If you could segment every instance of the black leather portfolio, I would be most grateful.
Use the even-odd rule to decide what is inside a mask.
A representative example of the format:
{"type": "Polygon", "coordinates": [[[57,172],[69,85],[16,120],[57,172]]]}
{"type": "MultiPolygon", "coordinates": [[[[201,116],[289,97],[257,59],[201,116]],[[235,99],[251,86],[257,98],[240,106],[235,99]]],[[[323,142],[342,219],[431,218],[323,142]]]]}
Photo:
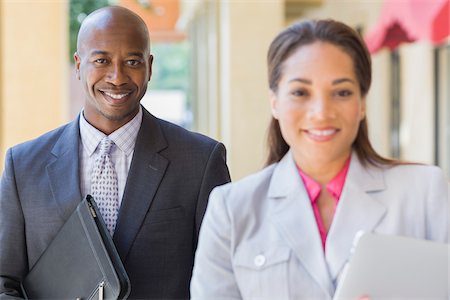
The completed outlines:
{"type": "Polygon", "coordinates": [[[131,287],[128,277],[109,233],[98,210],[94,200],[91,196],[87,196],[78,206],[74,212],[60,230],[57,235],[32,268],[22,283],[22,291],[27,299],[115,299],[126,299],[130,293],[131,287]]]}

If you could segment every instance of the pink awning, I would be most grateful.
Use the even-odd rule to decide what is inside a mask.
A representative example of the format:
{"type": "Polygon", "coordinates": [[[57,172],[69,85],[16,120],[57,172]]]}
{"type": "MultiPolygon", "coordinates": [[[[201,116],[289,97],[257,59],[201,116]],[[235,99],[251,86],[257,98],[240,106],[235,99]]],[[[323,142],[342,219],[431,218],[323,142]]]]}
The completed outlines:
{"type": "Polygon", "coordinates": [[[400,44],[404,42],[413,42],[417,40],[427,40],[434,44],[439,44],[445,41],[450,34],[450,0],[385,0],[383,5],[378,23],[373,29],[369,31],[365,38],[369,50],[372,54],[378,51],[383,47],[387,47],[392,50],[400,44]]]}

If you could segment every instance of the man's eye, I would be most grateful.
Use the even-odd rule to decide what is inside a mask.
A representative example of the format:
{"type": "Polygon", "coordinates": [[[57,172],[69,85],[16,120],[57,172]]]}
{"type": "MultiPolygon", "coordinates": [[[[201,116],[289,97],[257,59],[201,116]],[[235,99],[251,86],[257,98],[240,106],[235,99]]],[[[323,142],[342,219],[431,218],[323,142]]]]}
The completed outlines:
{"type": "Polygon", "coordinates": [[[139,62],[141,61],[135,60],[130,60],[126,62],[128,63],[127,64],[131,66],[136,66],[141,63],[139,62]]]}
{"type": "Polygon", "coordinates": [[[96,59],[94,62],[98,64],[105,64],[107,62],[106,59],[100,58],[101,59],[96,59]]]}

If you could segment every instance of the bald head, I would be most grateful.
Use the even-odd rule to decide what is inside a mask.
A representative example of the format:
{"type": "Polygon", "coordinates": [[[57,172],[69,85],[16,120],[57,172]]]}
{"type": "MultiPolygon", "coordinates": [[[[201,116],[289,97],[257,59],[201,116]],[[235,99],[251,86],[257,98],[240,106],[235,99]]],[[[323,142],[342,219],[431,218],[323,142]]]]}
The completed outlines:
{"type": "Polygon", "coordinates": [[[149,37],[146,25],[142,19],[127,9],[120,7],[107,7],[98,10],[89,15],[83,22],[78,35],[77,51],[74,55],[76,73],[85,93],[85,100],[84,115],[90,124],[106,134],[113,132],[128,122],[138,113],[140,106],[140,101],[144,95],[151,77],[153,57],[150,52],[149,37]]]}
{"type": "Polygon", "coordinates": [[[125,8],[118,6],[110,6],[108,7],[100,8],[87,16],[82,23],[78,34],[77,43],[77,53],[82,56],[86,41],[90,39],[94,33],[101,32],[105,32],[109,34],[108,38],[114,38],[114,33],[124,32],[124,30],[132,31],[134,37],[139,39],[142,44],[147,45],[146,49],[150,54],[150,43],[149,34],[145,22],[135,13],[125,8]]]}

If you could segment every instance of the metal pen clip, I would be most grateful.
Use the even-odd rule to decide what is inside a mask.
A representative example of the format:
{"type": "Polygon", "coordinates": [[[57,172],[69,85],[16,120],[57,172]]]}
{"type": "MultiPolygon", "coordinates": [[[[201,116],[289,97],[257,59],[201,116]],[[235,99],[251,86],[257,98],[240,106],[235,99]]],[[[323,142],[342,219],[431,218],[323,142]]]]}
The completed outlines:
{"type": "Polygon", "coordinates": [[[98,298],[99,300],[103,300],[104,288],[105,282],[103,281],[99,284],[98,291],[98,298]]]}

